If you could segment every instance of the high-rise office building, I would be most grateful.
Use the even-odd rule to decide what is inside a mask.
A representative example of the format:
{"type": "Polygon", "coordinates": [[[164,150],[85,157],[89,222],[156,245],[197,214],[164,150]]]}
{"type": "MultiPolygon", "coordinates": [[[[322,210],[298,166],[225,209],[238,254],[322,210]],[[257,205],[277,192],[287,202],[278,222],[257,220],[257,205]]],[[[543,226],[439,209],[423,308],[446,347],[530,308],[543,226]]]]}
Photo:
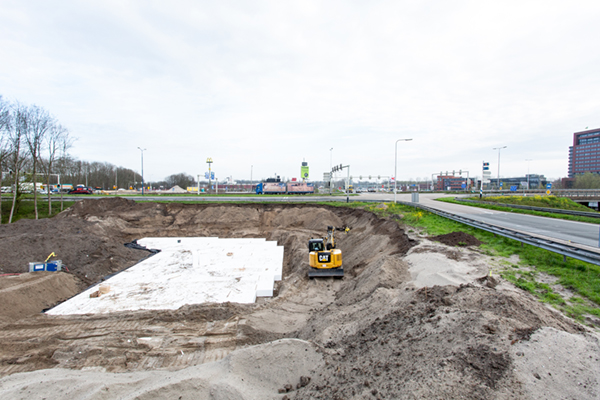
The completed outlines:
{"type": "Polygon", "coordinates": [[[600,128],[573,133],[573,146],[569,146],[569,167],[568,174],[569,178],[573,178],[577,175],[583,174],[587,172],[598,173],[600,174],[600,128]]]}

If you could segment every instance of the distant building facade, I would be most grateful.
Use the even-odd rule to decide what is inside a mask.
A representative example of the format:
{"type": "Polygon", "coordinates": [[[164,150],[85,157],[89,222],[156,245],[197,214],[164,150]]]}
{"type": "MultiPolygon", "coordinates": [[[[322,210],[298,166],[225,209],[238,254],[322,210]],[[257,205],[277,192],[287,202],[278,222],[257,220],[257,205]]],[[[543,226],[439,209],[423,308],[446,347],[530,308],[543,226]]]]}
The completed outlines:
{"type": "MultiPolygon", "coordinates": [[[[544,189],[547,183],[548,183],[546,178],[544,175],[534,174],[530,174],[523,177],[501,178],[500,180],[503,184],[503,190],[509,190],[513,186],[517,186],[518,189],[527,189],[528,184],[530,189],[544,189]]],[[[496,180],[493,180],[495,184],[496,180]]]]}
{"type": "Polygon", "coordinates": [[[459,177],[452,175],[437,175],[437,181],[435,186],[435,190],[440,191],[453,191],[468,190],[468,187],[471,187],[472,183],[472,180],[467,178],[459,177]]]}
{"type": "Polygon", "coordinates": [[[568,174],[569,178],[574,178],[576,175],[580,175],[589,172],[600,174],[600,128],[573,133],[573,145],[569,147],[569,159],[568,174]]]}

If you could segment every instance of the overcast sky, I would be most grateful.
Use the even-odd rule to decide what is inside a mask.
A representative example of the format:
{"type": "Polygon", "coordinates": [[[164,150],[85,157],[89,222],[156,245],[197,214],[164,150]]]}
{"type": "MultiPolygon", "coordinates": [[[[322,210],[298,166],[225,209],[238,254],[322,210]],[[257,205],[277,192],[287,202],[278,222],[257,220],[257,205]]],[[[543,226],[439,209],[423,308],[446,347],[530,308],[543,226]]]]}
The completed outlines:
{"type": "Polygon", "coordinates": [[[529,163],[531,172],[555,178],[568,176],[568,151],[574,132],[600,127],[600,1],[399,1],[145,1],[0,0],[0,94],[6,99],[41,106],[56,116],[77,139],[71,153],[83,161],[104,161],[140,171],[140,147],[144,148],[144,179],[156,181],[175,173],[202,174],[207,170],[206,159],[211,157],[218,178],[259,179],[275,175],[299,177],[302,160],[308,162],[312,179],[321,180],[331,163],[349,165],[351,175],[394,175],[396,139],[413,138],[411,142],[398,142],[398,179],[425,178],[441,171],[468,170],[471,176],[481,176],[481,162],[489,160],[493,178],[497,175],[498,151],[492,148],[501,147],[500,176],[525,176],[529,163]]]}

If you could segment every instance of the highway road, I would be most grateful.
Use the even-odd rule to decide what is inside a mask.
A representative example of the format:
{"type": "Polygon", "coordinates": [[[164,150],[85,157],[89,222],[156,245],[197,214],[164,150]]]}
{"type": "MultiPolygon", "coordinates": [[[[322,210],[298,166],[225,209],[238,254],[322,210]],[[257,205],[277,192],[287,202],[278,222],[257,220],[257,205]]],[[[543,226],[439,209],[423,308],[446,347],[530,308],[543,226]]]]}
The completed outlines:
{"type": "MultiPolygon", "coordinates": [[[[559,219],[491,210],[463,205],[434,201],[440,194],[420,194],[420,203],[429,207],[479,221],[540,237],[556,239],[595,248],[599,248],[600,225],[559,219]]],[[[410,197],[398,196],[398,200],[402,197],[402,201],[410,201],[410,197]]]]}
{"type": "MultiPolygon", "coordinates": [[[[600,225],[520,214],[491,210],[475,207],[435,201],[435,198],[448,195],[441,194],[419,193],[419,203],[432,208],[501,227],[519,231],[530,235],[553,239],[594,248],[599,248],[600,225]]],[[[336,196],[270,196],[266,197],[228,196],[193,196],[148,195],[144,196],[121,196],[136,201],[187,201],[192,202],[219,201],[294,202],[346,201],[346,197],[336,196]]],[[[389,193],[363,193],[350,197],[350,201],[394,201],[394,195],[389,193]]],[[[397,200],[403,202],[411,202],[411,193],[398,193],[397,200]]],[[[102,196],[77,196],[77,199],[88,198],[102,198],[102,196]]]]}

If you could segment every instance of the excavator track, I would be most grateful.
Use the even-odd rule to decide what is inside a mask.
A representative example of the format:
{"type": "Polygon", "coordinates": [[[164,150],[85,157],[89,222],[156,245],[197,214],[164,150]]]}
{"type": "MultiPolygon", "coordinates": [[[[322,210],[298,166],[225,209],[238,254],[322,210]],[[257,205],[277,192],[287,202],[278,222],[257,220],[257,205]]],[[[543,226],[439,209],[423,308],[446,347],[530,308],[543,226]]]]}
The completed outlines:
{"type": "Polygon", "coordinates": [[[308,274],[309,278],[322,277],[328,277],[343,278],[344,274],[344,272],[343,268],[318,269],[316,268],[311,267],[309,268],[309,272],[308,274]]]}

